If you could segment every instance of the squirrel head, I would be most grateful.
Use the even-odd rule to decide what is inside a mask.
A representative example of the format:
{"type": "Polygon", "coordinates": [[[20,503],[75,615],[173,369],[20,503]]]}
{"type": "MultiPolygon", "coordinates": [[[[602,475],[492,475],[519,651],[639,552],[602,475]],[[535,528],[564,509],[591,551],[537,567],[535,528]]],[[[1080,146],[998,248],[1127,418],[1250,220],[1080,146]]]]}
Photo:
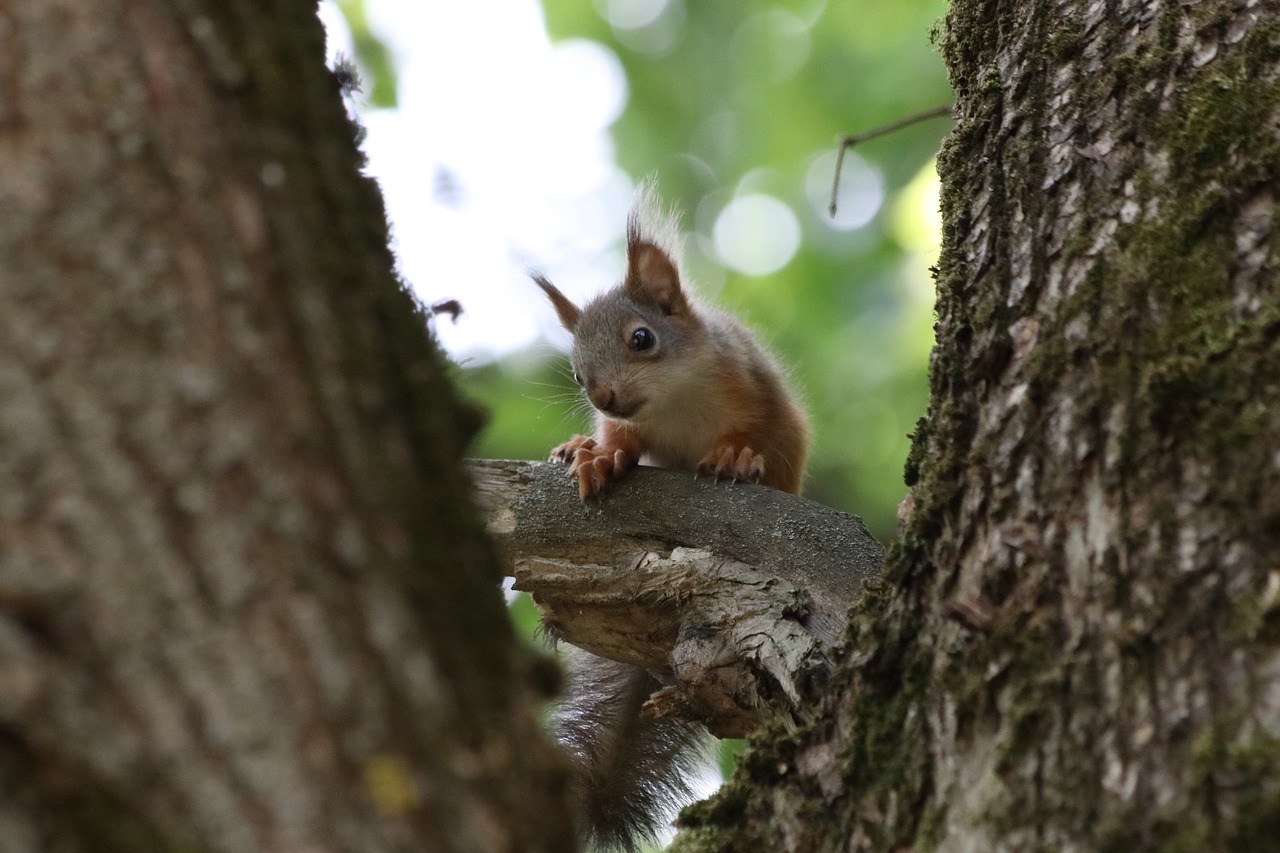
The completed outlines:
{"type": "Polygon", "coordinates": [[[683,290],[673,240],[674,222],[656,209],[650,185],[643,185],[627,221],[627,271],[622,283],[578,308],[539,272],[531,276],[549,298],[564,328],[574,335],[572,359],[574,375],[595,408],[610,418],[639,422],[667,411],[677,398],[684,398],[697,374],[695,363],[703,327],[683,290]]]}

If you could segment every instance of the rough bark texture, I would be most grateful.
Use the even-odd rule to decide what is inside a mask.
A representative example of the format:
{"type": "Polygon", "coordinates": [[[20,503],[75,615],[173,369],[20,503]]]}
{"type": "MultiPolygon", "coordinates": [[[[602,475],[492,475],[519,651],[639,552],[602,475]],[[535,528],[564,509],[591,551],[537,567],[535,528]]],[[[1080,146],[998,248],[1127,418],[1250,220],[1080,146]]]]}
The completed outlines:
{"type": "Polygon", "coordinates": [[[768,722],[798,723],[814,708],[800,697],[828,675],[831,649],[841,638],[851,609],[880,568],[884,552],[859,519],[794,495],[758,486],[717,484],[679,472],[640,467],[593,504],[582,504],[562,465],[487,459],[468,465],[492,532],[513,566],[516,588],[530,592],[554,635],[597,655],[643,668],[668,687],[651,708],[698,719],[719,737],[741,737],[768,722]]]}
{"type": "Polygon", "coordinates": [[[488,511],[488,528],[510,558],[549,557],[604,564],[617,562],[626,553],[680,546],[705,549],[798,584],[806,590],[823,619],[835,618],[837,623],[818,627],[830,639],[843,632],[848,608],[861,596],[864,584],[879,574],[884,552],[859,518],[795,495],[746,484],[715,484],[706,478],[696,479],[685,473],[640,466],[598,501],[584,504],[568,489],[564,465],[506,460],[474,460],[467,463],[481,503],[488,511]]]}
{"type": "Polygon", "coordinates": [[[467,501],[459,457],[468,428],[419,313],[392,275],[381,203],[372,184],[358,177],[357,157],[333,79],[323,70],[323,37],[312,2],[0,1],[0,553],[0,850],[458,850],[557,849],[571,847],[562,770],[534,724],[527,675],[503,614],[497,562],[467,501]]]}
{"type": "Polygon", "coordinates": [[[930,405],[907,467],[915,508],[887,566],[888,594],[863,608],[825,720],[795,734],[761,741],[730,789],[687,816],[683,850],[1262,850],[1280,838],[1280,323],[1275,203],[1280,177],[1280,25],[1275,4],[1256,2],[959,2],[952,7],[942,45],[957,93],[959,125],[940,158],[945,224],[930,405]]]}

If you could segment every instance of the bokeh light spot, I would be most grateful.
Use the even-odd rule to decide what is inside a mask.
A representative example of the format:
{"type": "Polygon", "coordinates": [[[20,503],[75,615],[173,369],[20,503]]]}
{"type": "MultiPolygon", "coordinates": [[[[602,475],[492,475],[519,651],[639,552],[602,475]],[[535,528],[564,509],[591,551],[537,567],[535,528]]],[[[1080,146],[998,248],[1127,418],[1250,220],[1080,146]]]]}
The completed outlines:
{"type": "Polygon", "coordinates": [[[735,198],[722,210],[715,223],[713,232],[716,251],[725,264],[736,271],[753,276],[767,275],[784,267],[792,258],[799,247],[800,237],[799,222],[790,207],[780,200],[767,194],[751,194],[735,198]]]}
{"type": "Polygon", "coordinates": [[[884,182],[880,172],[852,150],[846,151],[836,198],[837,209],[834,217],[830,215],[829,208],[838,152],[829,149],[813,157],[806,175],[806,195],[821,222],[836,231],[849,231],[864,227],[872,221],[885,200],[884,182]]]}
{"type": "Polygon", "coordinates": [[[635,29],[645,27],[655,22],[668,6],[669,0],[596,0],[597,11],[613,26],[620,29],[635,29]]]}

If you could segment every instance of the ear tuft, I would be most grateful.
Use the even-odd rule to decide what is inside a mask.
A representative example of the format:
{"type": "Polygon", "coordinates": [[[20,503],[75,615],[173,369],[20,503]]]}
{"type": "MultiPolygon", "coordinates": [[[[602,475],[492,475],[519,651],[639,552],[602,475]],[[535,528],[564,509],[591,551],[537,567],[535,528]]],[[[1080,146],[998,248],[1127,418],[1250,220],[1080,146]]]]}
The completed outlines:
{"type": "Polygon", "coordinates": [[[627,220],[627,273],[623,288],[630,297],[640,303],[654,305],[667,314],[687,313],[687,306],[681,287],[679,268],[680,245],[678,220],[674,213],[665,209],[658,198],[655,181],[651,177],[641,182],[637,188],[627,220]]]}
{"type": "Polygon", "coordinates": [[[646,241],[638,241],[628,246],[628,267],[624,288],[625,292],[638,303],[653,305],[668,315],[687,313],[687,307],[681,287],[678,269],[673,259],[661,247],[646,241]]]}
{"type": "Polygon", "coordinates": [[[530,275],[533,280],[544,292],[552,304],[563,327],[572,334],[575,330],[581,315],[581,309],[566,297],[543,275],[537,271],[531,271],[530,275]]]}
{"type": "Polygon", "coordinates": [[[626,232],[628,251],[639,242],[650,243],[662,249],[678,268],[681,248],[679,218],[675,210],[665,207],[658,195],[656,181],[652,175],[642,181],[636,188],[628,214],[626,232]]]}

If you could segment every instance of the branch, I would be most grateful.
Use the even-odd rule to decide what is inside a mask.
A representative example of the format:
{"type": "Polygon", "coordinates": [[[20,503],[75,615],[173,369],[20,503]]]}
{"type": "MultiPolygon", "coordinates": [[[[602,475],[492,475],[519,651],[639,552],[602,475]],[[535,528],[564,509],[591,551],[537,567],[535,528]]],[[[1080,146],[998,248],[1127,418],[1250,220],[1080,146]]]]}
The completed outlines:
{"type": "Polygon", "coordinates": [[[953,117],[953,105],[949,104],[924,110],[858,134],[838,136],[836,141],[839,146],[834,172],[832,190],[828,211],[832,218],[837,214],[837,200],[843,163],[846,150],[854,145],[872,140],[920,122],[935,118],[946,117],[953,117]]]}
{"type": "Polygon", "coordinates": [[[802,715],[803,681],[823,674],[866,580],[877,576],[884,553],[859,519],[799,497],[758,486],[715,484],[678,471],[638,468],[595,504],[581,504],[561,465],[487,459],[468,463],[491,531],[509,557],[517,588],[530,592],[553,633],[594,654],[643,667],[670,687],[650,700],[654,712],[697,716],[719,736],[739,736],[771,718],[798,720],[802,715]]]}

